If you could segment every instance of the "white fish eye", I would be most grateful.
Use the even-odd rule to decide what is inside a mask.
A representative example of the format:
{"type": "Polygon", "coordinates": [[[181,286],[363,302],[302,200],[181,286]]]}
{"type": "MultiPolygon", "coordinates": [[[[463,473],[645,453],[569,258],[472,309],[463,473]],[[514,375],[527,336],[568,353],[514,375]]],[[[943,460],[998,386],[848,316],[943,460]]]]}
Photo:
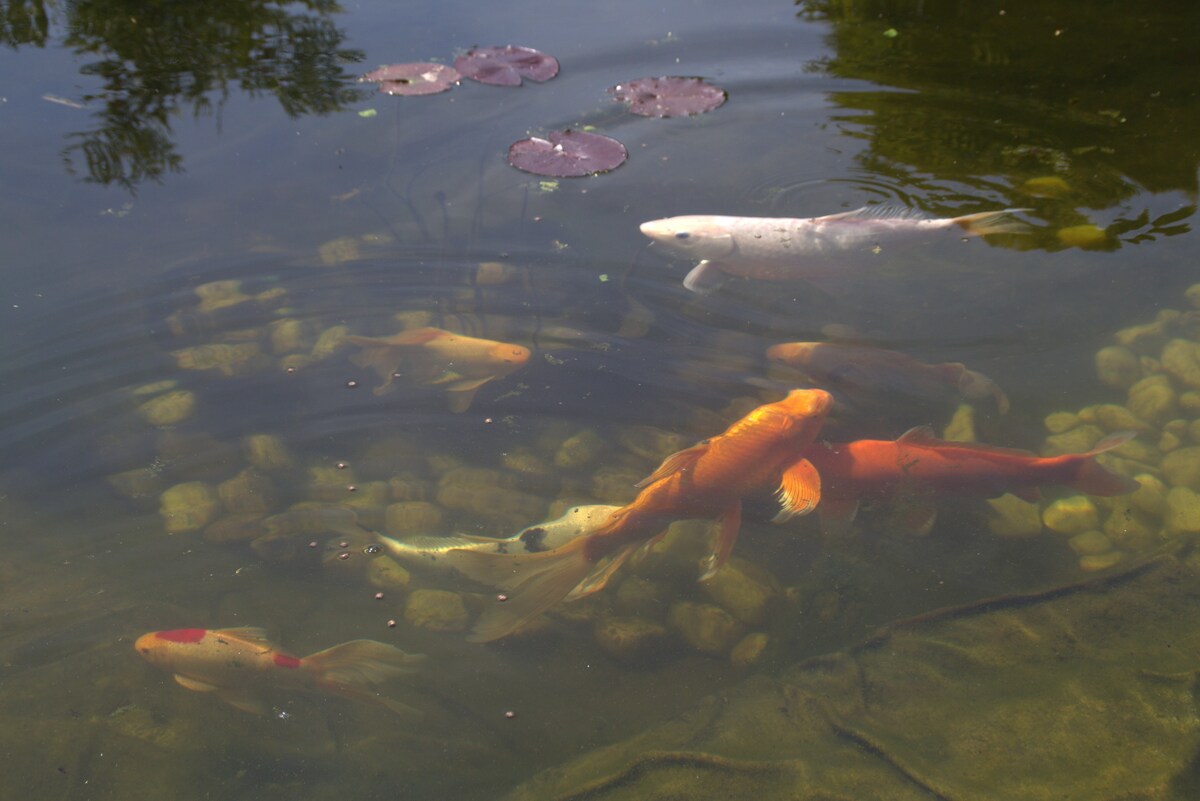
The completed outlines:
{"type": "Polygon", "coordinates": [[[678,232],[674,235],[676,239],[687,239],[691,236],[689,232],[678,232]]]}

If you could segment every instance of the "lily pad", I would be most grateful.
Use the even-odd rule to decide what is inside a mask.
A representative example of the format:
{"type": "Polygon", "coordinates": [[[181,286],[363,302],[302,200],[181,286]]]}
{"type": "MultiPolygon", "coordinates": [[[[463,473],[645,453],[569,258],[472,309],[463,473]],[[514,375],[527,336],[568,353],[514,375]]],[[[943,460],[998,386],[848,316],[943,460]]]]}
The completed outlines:
{"type": "Polygon", "coordinates": [[[454,66],[463,76],[486,84],[505,86],[519,86],[524,78],[540,82],[553,78],[559,72],[559,62],[555,58],[528,47],[509,46],[476,48],[457,58],[454,66]]]}
{"type": "Polygon", "coordinates": [[[461,80],[462,75],[454,68],[446,65],[428,62],[417,62],[385,66],[364,75],[359,80],[365,82],[380,82],[380,92],[395,95],[424,95],[446,91],[461,80]]]}
{"type": "Polygon", "coordinates": [[[513,167],[539,175],[558,177],[577,177],[610,171],[621,165],[627,159],[627,150],[618,140],[603,135],[570,130],[550,132],[545,139],[533,137],[518,141],[509,146],[508,163],[513,167]]]}
{"type": "Polygon", "coordinates": [[[725,102],[727,95],[725,91],[697,77],[664,76],[640,78],[611,87],[607,90],[617,100],[626,103],[633,114],[652,117],[670,117],[699,114],[717,108],[725,102]]]}

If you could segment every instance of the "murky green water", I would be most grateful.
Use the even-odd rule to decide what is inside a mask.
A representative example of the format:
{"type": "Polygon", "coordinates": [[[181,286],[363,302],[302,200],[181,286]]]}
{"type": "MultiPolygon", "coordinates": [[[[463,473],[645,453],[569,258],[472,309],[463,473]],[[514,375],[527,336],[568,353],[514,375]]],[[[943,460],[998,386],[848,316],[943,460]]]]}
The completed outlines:
{"type": "MultiPolygon", "coordinates": [[[[1197,12],[1188,4],[1054,4],[709,2],[568,4],[526,0],[519,3],[0,4],[2,262],[0,484],[0,797],[44,799],[497,798],[549,768],[746,693],[803,660],[855,647],[886,623],[987,597],[1033,593],[1127,567],[1200,529],[1184,491],[1173,506],[1100,501],[1090,541],[1034,529],[1012,537],[983,500],[942,498],[934,531],[915,538],[882,509],[866,511],[847,538],[823,537],[814,516],[773,527],[769,501],[748,505],[736,556],[757,605],[740,613],[706,652],[669,622],[678,603],[721,604],[690,572],[703,550],[702,526],[622,572],[605,593],[559,609],[534,633],[483,646],[464,638],[495,592],[452,575],[387,572],[368,540],[294,525],[273,539],[262,520],[304,502],[353,507],[362,525],[394,534],[508,535],[581,503],[626,503],[664,455],[720,431],[753,406],[779,397],[763,350],[779,342],[820,339],[830,323],[930,362],[962,362],[999,382],[1013,402],[1007,416],[982,403],[973,414],[980,441],[1041,450],[1051,412],[1083,413],[1057,424],[1087,440],[1100,403],[1136,405],[1126,387],[1144,374],[1171,387],[1117,467],[1195,491],[1200,389],[1166,352],[1168,341],[1194,342],[1195,232],[1200,103],[1195,83],[1197,12]],[[935,242],[891,253],[827,286],[737,281],[706,297],[682,289],[688,262],[645,248],[639,222],[679,214],[815,217],[885,201],[943,216],[1024,207],[1032,234],[935,242]],[[152,629],[258,627],[299,656],[360,637],[428,655],[422,670],[385,687],[420,713],[412,717],[322,694],[272,693],[270,715],[255,716],[183,687],[137,657],[133,640],[152,629]],[[389,394],[336,333],[382,337],[425,324],[531,348],[528,366],[482,387],[466,412],[451,413],[442,386],[398,378],[389,394]],[[353,78],[382,63],[440,60],[475,44],[533,45],[561,59],[558,78],[512,90],[469,83],[432,97],[385,97],[353,78]],[[530,134],[583,125],[621,139],[630,161],[603,177],[545,182],[505,165],[508,144],[530,134]],[[694,118],[646,119],[626,114],[603,90],[631,77],[699,75],[729,91],[725,106],[694,118]],[[414,618],[420,590],[450,590],[464,605],[435,631],[414,618]],[[1093,358],[1120,330],[1136,376],[1102,383],[1093,358]],[[653,633],[630,657],[596,631],[635,616],[653,633]],[[164,492],[191,484],[206,508],[163,514],[164,492]],[[729,656],[745,635],[767,638],[757,659],[729,656]]],[[[679,755],[641,762],[596,784],[526,790],[524,797],[607,797],[655,767],[714,766],[722,781],[685,790],[687,797],[775,793],[756,766],[784,757],[752,738],[733,745],[739,764],[679,755]]],[[[1174,740],[1148,784],[1110,783],[1148,798],[1193,798],[1195,759],[1175,747],[1195,732],[1114,724],[1113,763],[1174,740]]],[[[927,798],[1105,798],[1105,781],[1051,784],[1012,768],[1024,792],[977,782],[960,792],[961,761],[935,780],[900,755],[889,763],[927,798]]],[[[830,437],[896,436],[912,425],[946,426],[955,408],[897,405],[872,418],[839,416],[830,437]]],[[[786,798],[910,797],[799,771],[786,798]]],[[[1191,642],[1179,604],[1135,605],[1131,624],[1191,642]]],[[[865,753],[888,741],[868,708],[839,708],[840,732],[865,753]]],[[[1080,626],[1072,630],[1101,663],[1127,649],[1080,626]]],[[[959,725],[934,686],[921,691],[940,727],[959,725]]],[[[1182,676],[1195,667],[1166,655],[1137,674],[1182,676]]],[[[1034,648],[1023,679],[1059,681],[1034,648]]]]}

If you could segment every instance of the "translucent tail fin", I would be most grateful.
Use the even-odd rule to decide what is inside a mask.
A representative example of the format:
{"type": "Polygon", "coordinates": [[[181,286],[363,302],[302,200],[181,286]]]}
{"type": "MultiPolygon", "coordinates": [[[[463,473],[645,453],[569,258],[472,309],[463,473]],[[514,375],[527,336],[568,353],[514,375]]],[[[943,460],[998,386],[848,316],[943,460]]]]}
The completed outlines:
{"type": "Polygon", "coordinates": [[[505,636],[565,598],[593,570],[594,564],[587,560],[584,549],[585,538],[579,538],[553,550],[531,554],[502,554],[464,551],[458,554],[459,560],[456,566],[465,574],[474,580],[506,591],[509,596],[506,601],[497,603],[481,616],[468,640],[476,642],[491,641],[505,636]]]}
{"type": "Polygon", "coordinates": [[[397,701],[378,694],[371,689],[373,685],[402,674],[411,673],[426,658],[422,655],[408,654],[393,646],[367,639],[361,639],[344,643],[313,654],[301,660],[301,666],[312,673],[319,687],[347,697],[379,703],[399,714],[416,714],[415,710],[397,701]]]}
{"type": "Polygon", "coordinates": [[[1081,459],[1078,471],[1074,479],[1067,485],[1091,495],[1102,496],[1113,496],[1131,493],[1137,490],[1140,485],[1133,478],[1115,472],[1097,462],[1095,456],[1117,447],[1135,437],[1137,432],[1124,431],[1111,434],[1103,439],[1090,451],[1085,454],[1080,454],[1081,459]]]}
{"type": "Polygon", "coordinates": [[[1015,208],[967,215],[954,218],[954,222],[963,228],[969,235],[976,236],[1003,233],[1025,234],[1031,232],[1031,225],[1020,220],[1013,219],[1011,215],[1032,210],[1025,208],[1015,208]]]}

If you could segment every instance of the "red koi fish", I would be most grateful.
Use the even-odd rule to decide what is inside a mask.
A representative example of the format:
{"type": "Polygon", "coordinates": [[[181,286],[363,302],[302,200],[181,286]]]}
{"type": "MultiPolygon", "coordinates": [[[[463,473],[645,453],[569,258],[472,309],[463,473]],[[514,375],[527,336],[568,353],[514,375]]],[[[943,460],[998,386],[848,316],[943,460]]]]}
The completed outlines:
{"type": "Polygon", "coordinates": [[[643,488],[633,502],[612,512],[595,531],[546,552],[525,554],[462,552],[457,567],[470,578],[507,590],[509,600],[484,613],[470,639],[483,642],[503,637],[565,597],[577,598],[602,588],[613,573],[640,545],[659,536],[673,520],[693,518],[719,518],[719,541],[702,578],[710,577],[729,557],[740,529],[742,497],[774,486],[783,505],[776,522],[812,511],[820,498],[820,478],[800,453],[814,440],[833,404],[833,397],[822,389],[792,390],[784,400],[759,406],[719,435],[668,457],[653,473],[637,485],[643,488]],[[597,566],[607,556],[608,563],[597,566]]]}
{"type": "Polygon", "coordinates": [[[378,703],[397,713],[413,715],[416,711],[399,702],[375,693],[370,685],[413,670],[425,657],[406,653],[388,644],[364,639],[347,642],[301,658],[288,654],[268,640],[263,629],[247,627],[215,630],[193,628],[152,632],[140,636],[134,645],[137,652],[152,665],[172,673],[177,683],[193,691],[210,692],[238,709],[261,714],[269,709],[261,698],[268,690],[284,689],[317,691],[378,703]]]}
{"type": "MultiPolygon", "coordinates": [[[[935,439],[927,426],[911,429],[895,441],[863,440],[845,443],[818,443],[804,449],[804,455],[821,476],[821,498],[818,510],[823,523],[852,520],[861,501],[893,500],[906,492],[955,494],[989,498],[1011,493],[1030,501],[1039,499],[1039,485],[1063,485],[1091,495],[1112,496],[1133,492],[1139,485],[1133,478],[1113,472],[1096,461],[1095,457],[1132,439],[1137,432],[1119,432],[1107,436],[1088,452],[1042,458],[1026,451],[935,439]]],[[[931,510],[923,527],[927,530],[933,522],[931,510]]]]}
{"type": "Polygon", "coordinates": [[[874,405],[893,404],[898,394],[927,402],[939,402],[962,399],[976,400],[992,397],[1000,414],[1008,413],[1009,400],[997,384],[982,373],[970,370],[960,363],[927,364],[905,354],[869,345],[825,342],[793,342],[770,346],[766,352],[767,359],[792,366],[823,387],[846,395],[853,400],[874,405]]]}

